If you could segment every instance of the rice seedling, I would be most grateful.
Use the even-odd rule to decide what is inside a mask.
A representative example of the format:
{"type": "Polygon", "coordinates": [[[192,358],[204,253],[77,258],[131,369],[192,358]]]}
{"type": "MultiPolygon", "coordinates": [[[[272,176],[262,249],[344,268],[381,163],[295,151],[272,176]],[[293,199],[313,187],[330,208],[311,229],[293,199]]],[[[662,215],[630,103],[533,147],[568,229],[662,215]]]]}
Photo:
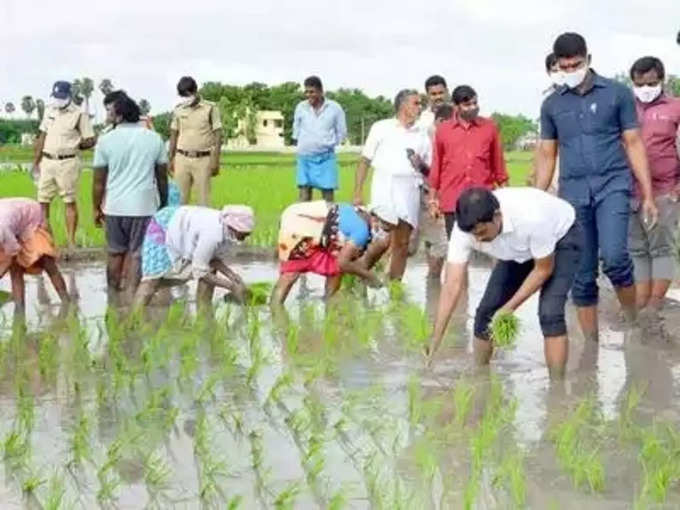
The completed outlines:
{"type": "Polygon", "coordinates": [[[343,488],[335,492],[330,499],[328,505],[328,510],[342,510],[347,504],[347,490],[343,488]]]}
{"type": "Polygon", "coordinates": [[[47,482],[39,473],[33,472],[29,472],[26,477],[22,480],[21,484],[22,492],[28,495],[34,494],[37,488],[43,485],[47,482]]]}
{"type": "Polygon", "coordinates": [[[419,351],[428,340],[431,334],[432,330],[431,322],[423,309],[417,305],[406,305],[400,312],[400,317],[402,326],[406,333],[404,340],[409,349],[415,351],[419,351]]]}
{"type": "Polygon", "coordinates": [[[56,337],[52,334],[48,332],[42,336],[39,342],[38,361],[38,365],[40,373],[43,377],[50,379],[55,376],[57,367],[58,342],[56,337]]]}
{"type": "Polygon", "coordinates": [[[467,418],[472,408],[472,404],[474,393],[474,387],[461,378],[456,383],[453,392],[453,398],[455,409],[455,422],[457,427],[462,428],[465,424],[467,418]]]}
{"type": "Polygon", "coordinates": [[[274,507],[278,510],[294,510],[296,498],[299,494],[301,489],[300,482],[294,481],[289,484],[279,493],[274,501],[274,507]]]}
{"type": "Polygon", "coordinates": [[[505,488],[510,494],[513,502],[515,506],[520,508],[525,506],[527,493],[524,465],[524,455],[518,450],[508,454],[506,453],[495,475],[494,485],[505,488]]]}
{"type": "Polygon", "coordinates": [[[550,436],[555,445],[558,459],[563,468],[570,476],[575,488],[586,487],[592,492],[600,492],[604,490],[605,480],[604,467],[599,455],[599,446],[597,438],[591,438],[594,427],[592,423],[600,419],[594,408],[594,397],[588,397],[581,402],[573,414],[569,416],[551,432],[550,436]]]}
{"type": "Polygon", "coordinates": [[[404,285],[401,281],[397,280],[391,280],[388,284],[388,291],[391,301],[401,301],[405,300],[406,296],[406,289],[404,285]]]}
{"type": "Polygon", "coordinates": [[[77,421],[76,427],[74,428],[70,443],[71,457],[69,463],[78,466],[82,463],[83,460],[92,460],[92,453],[90,445],[90,422],[86,415],[82,414],[77,421]]]}
{"type": "Polygon", "coordinates": [[[41,503],[44,510],[61,510],[66,491],[63,478],[56,473],[55,472],[48,482],[47,494],[41,503]]]}
{"type": "Polygon", "coordinates": [[[668,490],[680,481],[680,433],[672,426],[655,423],[641,432],[642,437],[639,457],[643,473],[642,488],[639,501],[643,502],[649,498],[659,504],[666,502],[668,490]]]}
{"type": "Polygon", "coordinates": [[[500,312],[495,315],[491,324],[491,337],[496,347],[503,348],[512,348],[514,345],[517,339],[521,325],[519,319],[513,313],[507,312],[500,312]]]}
{"type": "Polygon", "coordinates": [[[154,451],[147,455],[144,460],[144,478],[146,486],[151,494],[155,494],[166,489],[170,486],[170,480],[172,476],[172,469],[166,461],[158,452],[154,451]]]}
{"type": "Polygon", "coordinates": [[[619,437],[619,441],[634,439],[638,432],[638,427],[634,424],[633,415],[646,391],[646,387],[638,384],[633,384],[625,395],[619,415],[618,425],[619,437]]]}
{"type": "Polygon", "coordinates": [[[407,384],[409,419],[412,426],[416,426],[420,423],[423,414],[422,401],[423,396],[419,379],[415,375],[411,375],[407,384]]]}
{"type": "Polygon", "coordinates": [[[6,434],[2,440],[3,458],[14,466],[19,466],[25,464],[30,453],[30,444],[28,435],[26,432],[15,427],[6,434]]]}
{"type": "Polygon", "coordinates": [[[249,295],[247,304],[250,306],[254,306],[263,305],[267,303],[271,294],[274,285],[270,282],[257,282],[249,285],[248,288],[249,295]]]}

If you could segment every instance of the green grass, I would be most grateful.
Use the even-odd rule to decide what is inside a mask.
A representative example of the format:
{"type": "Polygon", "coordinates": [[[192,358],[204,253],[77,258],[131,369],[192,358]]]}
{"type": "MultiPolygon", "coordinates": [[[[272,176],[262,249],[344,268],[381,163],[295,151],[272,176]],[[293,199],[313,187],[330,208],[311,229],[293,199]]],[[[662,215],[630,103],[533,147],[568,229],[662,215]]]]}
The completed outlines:
{"type": "MultiPolygon", "coordinates": [[[[297,200],[298,192],[295,183],[295,155],[286,153],[224,153],[220,175],[212,180],[212,205],[217,208],[230,203],[250,204],[256,212],[256,228],[247,244],[263,247],[275,247],[280,216],[284,208],[297,200]]],[[[84,153],[85,169],[82,176],[77,202],[80,216],[77,241],[81,246],[90,247],[104,246],[105,241],[103,230],[94,226],[92,210],[92,173],[86,168],[91,160],[91,151],[84,153]]],[[[17,171],[0,172],[0,197],[22,196],[36,197],[36,189],[28,173],[17,171]]],[[[340,176],[340,188],[336,196],[337,201],[351,201],[355,170],[359,155],[343,153],[339,155],[340,176]]],[[[511,185],[523,185],[529,169],[531,153],[510,152],[506,156],[511,185]]],[[[57,244],[63,247],[66,243],[65,224],[63,203],[58,199],[52,204],[51,221],[57,244]]],[[[32,149],[23,147],[6,146],[0,148],[0,162],[31,162],[32,149]]],[[[369,196],[366,188],[364,199],[368,200],[369,196]]],[[[313,197],[320,197],[317,192],[313,197]]]]}

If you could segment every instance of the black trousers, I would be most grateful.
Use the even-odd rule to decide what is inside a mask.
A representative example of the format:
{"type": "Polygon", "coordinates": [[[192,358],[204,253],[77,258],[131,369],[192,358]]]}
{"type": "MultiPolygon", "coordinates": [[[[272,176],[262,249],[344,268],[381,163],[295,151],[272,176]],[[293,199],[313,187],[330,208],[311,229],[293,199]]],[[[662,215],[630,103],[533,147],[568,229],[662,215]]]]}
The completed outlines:
{"type": "MultiPolygon", "coordinates": [[[[540,291],[539,302],[539,320],[544,337],[562,336],[566,334],[565,308],[566,301],[579,265],[584,242],[583,230],[576,222],[555,247],[554,257],[555,257],[553,274],[545,283],[540,291]]],[[[523,263],[499,260],[493,270],[484,294],[476,312],[474,324],[474,333],[476,338],[486,340],[490,338],[489,325],[495,313],[515,294],[534,267],[534,259],[523,263]]]]}
{"type": "Polygon", "coordinates": [[[455,213],[453,212],[444,212],[445,228],[447,237],[450,241],[452,231],[455,224],[455,213]]]}

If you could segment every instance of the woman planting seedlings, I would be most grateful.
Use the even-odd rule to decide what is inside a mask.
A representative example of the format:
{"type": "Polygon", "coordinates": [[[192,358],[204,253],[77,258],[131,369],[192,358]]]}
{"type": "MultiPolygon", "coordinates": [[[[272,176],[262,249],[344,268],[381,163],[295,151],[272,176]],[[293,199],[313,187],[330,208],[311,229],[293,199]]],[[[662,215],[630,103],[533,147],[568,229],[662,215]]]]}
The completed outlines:
{"type": "Polygon", "coordinates": [[[427,350],[428,364],[441,344],[447,324],[461,294],[472,249],[494,256],[498,261],[492,272],[482,299],[476,312],[474,324],[474,348],[476,361],[481,364],[489,364],[493,349],[493,341],[489,326],[497,314],[503,327],[495,327],[507,336],[516,328],[507,317],[536,292],[540,291],[539,304],[539,320],[543,334],[545,358],[551,378],[560,378],[564,376],[568,352],[568,341],[565,317],[565,303],[579,263],[583,240],[582,231],[575,219],[575,210],[565,201],[540,190],[529,188],[510,188],[491,191],[480,188],[470,188],[460,196],[456,209],[456,224],[449,243],[447,277],[443,287],[431,345],[427,350]]]}
{"type": "Polygon", "coordinates": [[[226,265],[225,260],[228,248],[243,241],[254,229],[254,214],[250,207],[242,205],[229,205],[220,210],[197,206],[174,206],[166,207],[157,212],[148,225],[142,249],[142,281],[135,296],[135,305],[146,305],[159,287],[181,284],[192,278],[198,279],[197,300],[200,305],[211,304],[215,286],[230,290],[238,301],[245,302],[248,292],[241,278],[226,265]]]}
{"type": "Polygon", "coordinates": [[[323,201],[295,203],[285,209],[282,215],[278,243],[278,250],[280,262],[280,275],[272,294],[272,304],[282,305],[294,283],[302,273],[312,272],[326,277],[326,297],[332,296],[340,287],[342,274],[351,274],[362,278],[369,286],[378,287],[382,284],[371,268],[389,248],[389,237],[385,233],[392,230],[399,221],[396,215],[389,207],[376,207],[369,211],[347,204],[336,204],[323,201]]]}
{"type": "Polygon", "coordinates": [[[0,279],[9,271],[11,278],[12,295],[18,314],[25,311],[25,291],[24,274],[39,274],[46,271],[57,293],[64,303],[69,301],[65,282],[56,264],[55,260],[57,253],[42,212],[40,204],[36,201],[24,198],[6,198],[0,200],[0,279]]]}

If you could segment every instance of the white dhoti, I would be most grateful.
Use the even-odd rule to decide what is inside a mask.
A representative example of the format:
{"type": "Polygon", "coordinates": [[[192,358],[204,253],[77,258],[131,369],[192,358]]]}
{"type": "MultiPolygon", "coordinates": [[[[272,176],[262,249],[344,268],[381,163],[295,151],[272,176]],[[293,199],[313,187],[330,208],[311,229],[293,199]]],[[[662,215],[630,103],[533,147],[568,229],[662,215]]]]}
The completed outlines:
{"type": "Polygon", "coordinates": [[[420,209],[420,186],[422,182],[421,177],[417,174],[400,174],[394,175],[375,172],[373,176],[371,187],[371,206],[377,206],[390,207],[399,219],[410,224],[413,228],[417,228],[418,224],[420,209]]]}

